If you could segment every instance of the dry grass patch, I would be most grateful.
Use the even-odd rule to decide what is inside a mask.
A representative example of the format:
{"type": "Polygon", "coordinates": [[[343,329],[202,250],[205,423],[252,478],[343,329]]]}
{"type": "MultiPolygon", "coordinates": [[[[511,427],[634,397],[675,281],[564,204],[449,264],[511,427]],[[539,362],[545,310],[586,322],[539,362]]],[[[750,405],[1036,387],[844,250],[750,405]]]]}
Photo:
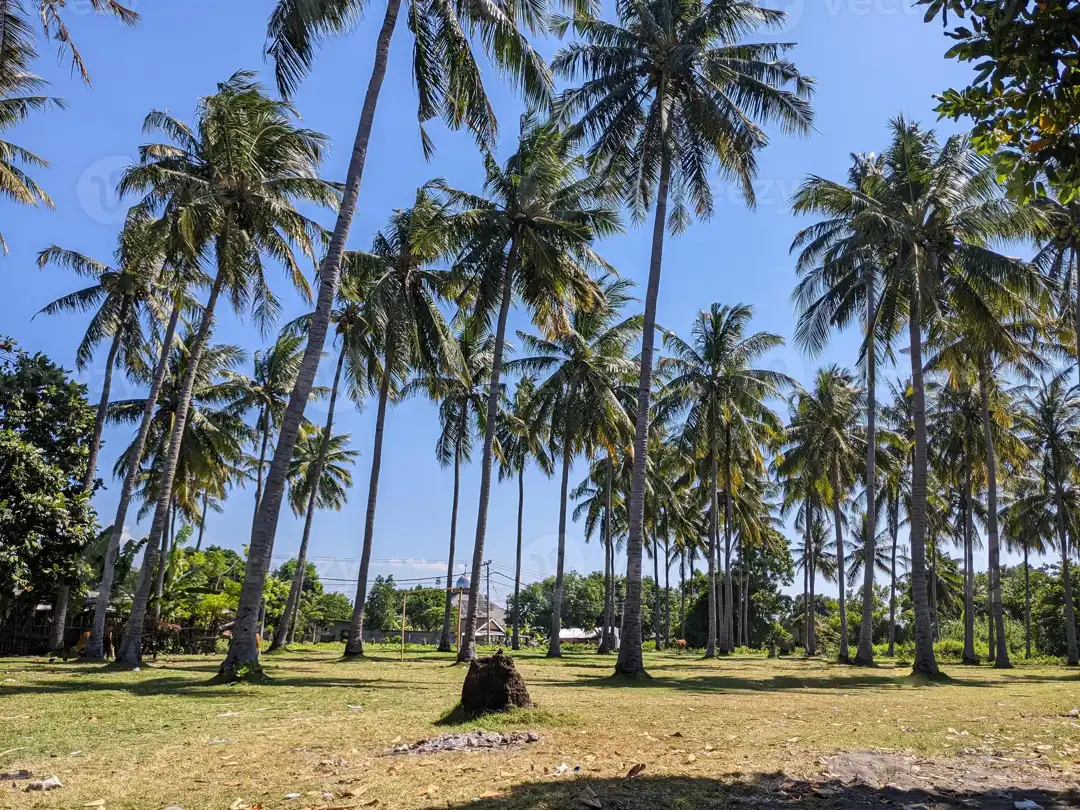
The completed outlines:
{"type": "Polygon", "coordinates": [[[404,663],[393,652],[375,652],[368,660],[340,661],[340,647],[302,647],[265,659],[270,685],[208,685],[218,660],[196,657],[162,660],[138,673],[107,670],[99,665],[5,658],[0,665],[0,772],[26,767],[37,776],[58,775],[65,788],[40,795],[0,789],[0,807],[76,808],[104,799],[106,808],[154,810],[174,805],[192,810],[262,805],[267,810],[323,806],[395,808],[468,807],[474,798],[493,810],[580,807],[578,778],[605,789],[604,807],[725,807],[737,783],[761,790],[778,770],[797,780],[821,778],[823,758],[839,751],[886,750],[936,757],[988,757],[1046,771],[1066,783],[1080,771],[1080,720],[1067,714],[1080,704],[1080,680],[1064,669],[1018,669],[1003,673],[985,668],[951,668],[948,684],[914,688],[905,682],[906,668],[859,670],[814,660],[734,658],[711,662],[676,653],[646,656],[652,679],[632,685],[609,678],[613,660],[582,653],[554,662],[528,652],[517,659],[537,708],[458,725],[452,712],[466,671],[448,656],[407,651],[404,663]],[[538,731],[541,741],[512,750],[401,757],[383,756],[393,745],[475,728],[538,731]],[[625,773],[638,762],[647,766],[641,780],[623,784],[625,773]]]}

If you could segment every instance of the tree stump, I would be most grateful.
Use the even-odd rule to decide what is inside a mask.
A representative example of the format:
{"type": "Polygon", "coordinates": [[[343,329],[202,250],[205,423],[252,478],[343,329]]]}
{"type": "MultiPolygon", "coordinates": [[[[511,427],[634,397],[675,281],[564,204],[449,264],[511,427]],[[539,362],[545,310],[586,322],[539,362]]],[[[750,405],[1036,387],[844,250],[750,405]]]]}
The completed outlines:
{"type": "Polygon", "coordinates": [[[515,667],[513,659],[499,650],[496,654],[488,658],[472,660],[462,688],[461,705],[463,713],[474,717],[486,713],[507,711],[513,708],[529,708],[533,706],[524,682],[515,667]]]}

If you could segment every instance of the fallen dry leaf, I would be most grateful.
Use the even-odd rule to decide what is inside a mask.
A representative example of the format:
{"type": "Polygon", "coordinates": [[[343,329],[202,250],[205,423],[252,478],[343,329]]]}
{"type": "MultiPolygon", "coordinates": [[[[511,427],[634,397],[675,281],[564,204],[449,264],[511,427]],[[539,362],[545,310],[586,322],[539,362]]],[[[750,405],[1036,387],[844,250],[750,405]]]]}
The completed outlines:
{"type": "Polygon", "coordinates": [[[628,772],[624,778],[629,779],[635,778],[645,771],[646,767],[645,763],[638,763],[633,766],[628,772]]]}

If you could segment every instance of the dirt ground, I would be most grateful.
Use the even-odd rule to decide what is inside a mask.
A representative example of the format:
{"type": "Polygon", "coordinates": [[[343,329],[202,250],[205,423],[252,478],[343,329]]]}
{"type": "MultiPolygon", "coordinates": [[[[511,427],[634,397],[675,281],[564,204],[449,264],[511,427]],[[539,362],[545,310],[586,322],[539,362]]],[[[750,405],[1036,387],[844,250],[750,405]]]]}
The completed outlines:
{"type": "Polygon", "coordinates": [[[341,662],[339,647],[308,647],[267,658],[270,686],[208,684],[217,662],[209,658],[164,659],[137,672],[116,672],[98,665],[26,659],[0,659],[0,773],[26,769],[34,780],[56,775],[64,787],[45,792],[27,792],[28,779],[11,779],[0,784],[0,808],[253,809],[361,808],[519,810],[774,807],[824,808],[893,807],[921,810],[951,808],[1080,807],[1080,694],[1080,679],[1067,670],[951,668],[946,685],[912,686],[904,666],[858,670],[818,660],[737,658],[706,662],[685,654],[649,654],[650,680],[632,685],[610,679],[612,660],[583,652],[555,662],[527,652],[516,659],[537,708],[475,723],[461,723],[454,711],[465,669],[434,653],[377,651],[368,660],[341,662]],[[429,746],[401,755],[421,741],[482,730],[517,741],[513,744],[429,746]]]}

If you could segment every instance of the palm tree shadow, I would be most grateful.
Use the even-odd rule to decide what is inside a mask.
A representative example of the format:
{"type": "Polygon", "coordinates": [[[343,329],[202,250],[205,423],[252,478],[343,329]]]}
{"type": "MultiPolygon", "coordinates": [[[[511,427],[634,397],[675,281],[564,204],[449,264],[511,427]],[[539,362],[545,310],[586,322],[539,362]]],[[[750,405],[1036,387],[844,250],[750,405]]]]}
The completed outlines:
{"type": "Polygon", "coordinates": [[[660,808],[734,808],[751,807],[784,808],[813,808],[817,810],[852,810],[857,808],[904,807],[958,806],[954,802],[987,810],[1011,810],[1027,800],[1047,810],[1071,806],[1080,796],[1074,790],[1009,789],[982,788],[961,793],[950,791],[946,797],[933,787],[905,789],[888,786],[881,788],[861,783],[845,783],[835,779],[816,781],[792,780],[779,772],[728,780],[672,776],[611,779],[580,779],[524,783],[499,796],[446,805],[449,810],[520,810],[524,808],[596,807],[623,810],[656,810],[660,808]]]}

